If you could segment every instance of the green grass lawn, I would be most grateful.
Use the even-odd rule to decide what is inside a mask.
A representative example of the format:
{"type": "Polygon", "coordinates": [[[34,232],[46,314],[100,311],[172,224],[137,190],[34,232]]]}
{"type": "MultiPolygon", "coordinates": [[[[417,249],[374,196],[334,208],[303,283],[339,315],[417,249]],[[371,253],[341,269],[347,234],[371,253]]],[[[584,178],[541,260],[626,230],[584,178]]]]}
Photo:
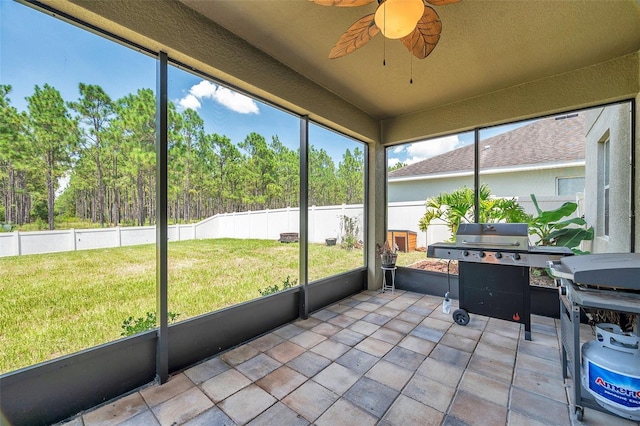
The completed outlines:
{"type": "MultiPolygon", "coordinates": [[[[0,374],[121,338],[122,322],[129,317],[144,317],[147,312],[155,312],[156,296],[156,257],[155,244],[128,247],[0,258],[0,374]]],[[[216,239],[173,242],[169,244],[169,311],[179,314],[178,321],[262,296],[258,290],[278,284],[280,288],[288,276],[291,281],[298,278],[299,245],[263,240],[216,239]]],[[[363,250],[346,251],[339,246],[309,245],[309,277],[310,281],[344,272],[363,265],[363,250]]],[[[424,257],[424,253],[400,253],[397,265],[405,265],[424,257]]]]}

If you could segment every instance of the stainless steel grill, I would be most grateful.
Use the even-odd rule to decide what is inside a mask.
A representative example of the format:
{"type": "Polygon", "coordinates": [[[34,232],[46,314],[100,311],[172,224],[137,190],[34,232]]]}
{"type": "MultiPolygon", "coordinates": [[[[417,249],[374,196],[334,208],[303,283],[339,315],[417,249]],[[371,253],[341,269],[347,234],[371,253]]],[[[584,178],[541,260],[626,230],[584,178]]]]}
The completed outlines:
{"type": "MultiPolygon", "coordinates": [[[[584,414],[584,407],[611,412],[626,418],[637,420],[640,416],[637,410],[622,410],[603,400],[595,398],[591,391],[591,385],[587,374],[589,359],[581,350],[580,326],[582,309],[599,309],[613,311],[635,317],[634,335],[640,336],[640,253],[605,253],[570,257],[549,263],[550,273],[560,281],[561,330],[563,375],[566,379],[570,374],[573,379],[573,398],[577,419],[581,421],[584,414]]],[[[607,369],[630,381],[623,371],[624,366],[612,358],[607,360],[607,369]]],[[[630,363],[635,366],[633,377],[638,376],[638,364],[630,363]]]]}
{"type": "Polygon", "coordinates": [[[561,247],[529,246],[528,225],[523,223],[506,223],[484,224],[461,224],[457,231],[455,243],[437,243],[429,245],[427,255],[430,257],[459,260],[459,296],[460,308],[453,313],[453,318],[459,325],[467,325],[470,319],[468,313],[474,313],[521,323],[525,325],[525,339],[531,340],[529,273],[530,267],[546,267],[548,261],[556,261],[573,253],[569,248],[561,247]]]}

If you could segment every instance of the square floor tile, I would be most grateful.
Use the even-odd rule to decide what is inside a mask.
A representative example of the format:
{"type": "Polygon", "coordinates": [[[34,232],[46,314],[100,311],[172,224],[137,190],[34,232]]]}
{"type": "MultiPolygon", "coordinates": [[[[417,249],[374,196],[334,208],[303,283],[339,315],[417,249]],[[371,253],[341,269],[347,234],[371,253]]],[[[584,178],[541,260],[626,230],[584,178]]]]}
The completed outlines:
{"type": "Polygon", "coordinates": [[[329,323],[337,326],[342,328],[346,328],[358,320],[357,319],[343,315],[339,315],[335,317],[328,320],[329,323]]]}
{"type": "Polygon", "coordinates": [[[330,339],[337,341],[348,346],[354,346],[364,339],[366,335],[348,329],[344,329],[331,337],[330,339]]]}
{"type": "Polygon", "coordinates": [[[355,425],[364,426],[376,424],[377,419],[365,411],[345,399],[340,399],[327,410],[321,416],[314,424],[318,426],[333,426],[342,425],[346,426],[355,425]]]}
{"type": "Polygon", "coordinates": [[[324,336],[329,337],[335,334],[340,331],[341,331],[342,328],[325,322],[326,323],[323,323],[319,324],[311,329],[311,331],[324,336]]]}
{"type": "Polygon", "coordinates": [[[322,309],[322,310],[315,312],[310,316],[323,322],[338,315],[336,312],[326,309],[322,309]]]}
{"type": "Polygon", "coordinates": [[[359,374],[364,374],[374,365],[379,361],[379,358],[365,352],[361,351],[357,349],[352,349],[346,353],[342,356],[336,360],[336,362],[359,374]]]}
{"type": "Polygon", "coordinates": [[[305,331],[305,329],[297,326],[293,324],[289,324],[273,331],[273,333],[285,339],[289,339],[305,331]]]}
{"type": "Polygon", "coordinates": [[[304,348],[289,341],[284,342],[279,344],[274,347],[266,352],[270,357],[282,363],[287,363],[287,362],[305,352],[305,348],[304,348]]]}
{"type": "Polygon", "coordinates": [[[570,424],[569,409],[568,405],[521,389],[514,386],[511,389],[511,396],[509,405],[509,409],[520,413],[526,416],[548,424],[570,424]]]}
{"type": "Polygon", "coordinates": [[[481,340],[478,344],[475,351],[474,350],[474,355],[483,356],[483,357],[493,359],[500,362],[511,365],[511,366],[515,365],[515,357],[516,353],[515,350],[508,349],[503,347],[485,344],[481,340]]]}
{"type": "Polygon", "coordinates": [[[256,417],[272,405],[278,401],[271,395],[256,385],[252,384],[224,400],[218,404],[219,408],[225,412],[232,420],[239,424],[244,424],[256,417]]]}
{"type": "Polygon", "coordinates": [[[308,381],[302,385],[282,400],[283,403],[301,415],[310,422],[313,422],[333,404],[338,399],[338,395],[334,393],[313,381],[308,381]]]}
{"type": "Polygon", "coordinates": [[[289,339],[291,342],[296,344],[304,348],[308,349],[314,346],[322,341],[326,339],[326,337],[320,334],[310,331],[305,331],[289,339]]]}
{"type": "Polygon", "coordinates": [[[419,325],[413,329],[410,333],[410,335],[434,342],[438,343],[443,336],[444,335],[444,331],[429,328],[423,325],[419,325]]]}
{"type": "MultiPolygon", "coordinates": [[[[214,406],[200,414],[195,417],[182,425],[185,426],[209,426],[213,425],[222,426],[231,426],[235,423],[221,410],[217,407],[214,406]]],[[[146,425],[145,423],[141,423],[139,425],[146,425]]]]}
{"type": "Polygon", "coordinates": [[[287,363],[289,367],[308,377],[311,377],[318,373],[331,363],[329,359],[312,352],[305,352],[287,363]]]}
{"type": "Polygon", "coordinates": [[[556,362],[559,359],[560,353],[559,349],[543,345],[539,345],[532,341],[520,340],[517,351],[518,353],[522,353],[556,362]]]}
{"type": "Polygon", "coordinates": [[[352,324],[349,328],[350,330],[369,336],[381,327],[378,325],[364,321],[363,319],[352,324]]]}
{"type": "Polygon", "coordinates": [[[391,319],[386,325],[385,323],[385,328],[391,329],[403,334],[409,333],[417,325],[398,319],[391,319]]]}
{"type": "Polygon", "coordinates": [[[252,381],[258,380],[283,365],[266,354],[262,353],[237,366],[236,369],[252,381]]]}
{"type": "Polygon", "coordinates": [[[122,422],[148,410],[148,407],[140,393],[137,392],[121,398],[113,402],[98,408],[83,415],[84,424],[88,426],[100,424],[115,424],[122,422]]]}
{"type": "Polygon", "coordinates": [[[414,372],[383,360],[381,360],[370,369],[365,375],[367,377],[398,391],[402,390],[405,385],[409,380],[413,376],[414,372]]]}
{"type": "Polygon", "coordinates": [[[448,321],[444,321],[436,318],[431,317],[427,317],[419,324],[434,330],[439,330],[444,332],[451,328],[452,323],[448,321]]]}
{"type": "Polygon", "coordinates": [[[426,426],[436,426],[441,424],[444,417],[443,413],[403,395],[400,395],[383,418],[383,423],[393,426],[417,425],[426,426]]]}
{"type": "Polygon", "coordinates": [[[358,320],[362,318],[367,315],[370,311],[365,311],[357,308],[353,308],[349,310],[344,312],[344,315],[358,320]]]}
{"type": "Polygon", "coordinates": [[[402,394],[412,398],[441,412],[446,412],[454,396],[456,389],[442,384],[426,376],[416,374],[409,382],[402,392],[402,394]]]}
{"type": "Polygon", "coordinates": [[[430,341],[426,340],[413,336],[406,336],[402,341],[398,343],[398,346],[408,349],[415,352],[428,356],[432,351],[436,345],[435,343],[430,341]]]}
{"type": "Polygon", "coordinates": [[[328,309],[339,314],[341,314],[348,310],[350,307],[340,303],[338,303],[333,305],[332,305],[327,308],[328,309]]]}
{"type": "Polygon", "coordinates": [[[480,343],[496,346],[503,347],[515,351],[518,345],[518,338],[509,337],[498,334],[485,330],[480,340],[480,343]]]}
{"type": "Polygon", "coordinates": [[[252,346],[248,344],[243,345],[220,355],[220,359],[221,359],[228,364],[234,367],[246,361],[259,354],[260,352],[252,346]]]}
{"type": "Polygon", "coordinates": [[[379,305],[374,303],[367,302],[363,302],[356,306],[356,308],[366,312],[372,312],[378,309],[379,305]]]}
{"type": "Polygon", "coordinates": [[[256,339],[248,343],[258,350],[264,352],[283,342],[284,338],[273,333],[269,333],[256,339]]]}
{"type": "Polygon", "coordinates": [[[209,360],[185,370],[185,374],[190,380],[196,384],[199,384],[229,369],[229,365],[223,361],[218,356],[209,360]]]}
{"type": "Polygon", "coordinates": [[[545,374],[526,369],[516,369],[514,374],[513,385],[525,390],[544,396],[562,403],[567,403],[566,389],[564,387],[564,381],[559,373],[555,378],[545,374]]]}
{"type": "Polygon", "coordinates": [[[441,384],[454,388],[456,388],[464,372],[464,368],[430,358],[427,358],[416,371],[416,375],[422,375],[431,379],[441,384]]]}
{"type": "Polygon", "coordinates": [[[361,377],[344,395],[345,398],[377,418],[381,418],[399,394],[399,392],[387,386],[366,377],[361,377]]]}
{"type": "Polygon", "coordinates": [[[224,372],[202,383],[201,386],[202,390],[216,403],[224,399],[243,388],[251,384],[250,380],[235,369],[224,372]]]}
{"type": "Polygon", "coordinates": [[[507,411],[506,407],[498,405],[472,394],[459,390],[454,398],[450,409],[449,414],[457,419],[462,420],[465,424],[492,425],[501,425],[506,424],[507,418],[507,411]]]}
{"type": "Polygon", "coordinates": [[[161,425],[166,426],[183,423],[191,419],[213,407],[213,402],[198,388],[194,387],[152,408],[153,413],[161,425]]]}
{"type": "Polygon", "coordinates": [[[516,356],[516,369],[525,369],[557,379],[562,377],[562,366],[560,357],[555,361],[548,360],[543,358],[536,357],[519,351],[516,356]]]}
{"type": "Polygon", "coordinates": [[[442,344],[438,344],[430,354],[429,356],[434,359],[454,365],[462,368],[466,367],[469,361],[471,354],[467,352],[457,349],[446,346],[442,344]]]}
{"type": "Polygon", "coordinates": [[[471,371],[466,371],[459,385],[459,389],[480,397],[502,406],[507,406],[509,397],[510,385],[479,373],[471,371]]]}
{"type": "Polygon", "coordinates": [[[338,358],[351,349],[351,347],[336,341],[328,339],[324,341],[313,347],[310,351],[329,359],[334,360],[338,358]]]}
{"type": "MultiPolygon", "coordinates": [[[[306,426],[310,423],[300,415],[279,401],[249,423],[247,424],[250,426],[271,426],[275,425],[298,426],[306,426]]],[[[210,423],[216,425],[218,423],[210,423]]]]}
{"type": "MultiPolygon", "coordinates": [[[[160,424],[151,410],[150,409],[141,413],[122,422],[118,423],[118,426],[138,426],[142,425],[147,426],[160,426],[160,424]]],[[[76,426],[84,426],[81,420],[76,426]]],[[[74,425],[66,424],[63,426],[72,426],[74,425]]]]}
{"type": "Polygon", "coordinates": [[[495,359],[482,356],[477,354],[473,354],[467,368],[469,371],[473,371],[496,379],[509,384],[512,382],[513,374],[513,365],[499,361],[495,359]]]}
{"type": "Polygon", "coordinates": [[[417,325],[425,319],[425,316],[424,316],[409,312],[405,310],[405,311],[398,315],[395,319],[399,319],[404,321],[410,323],[417,325]]]}
{"type": "Polygon", "coordinates": [[[345,392],[362,376],[337,363],[332,363],[323,370],[313,377],[313,380],[318,383],[337,394],[341,395],[345,392]]]}
{"type": "Polygon", "coordinates": [[[323,321],[317,318],[313,317],[308,317],[307,319],[303,320],[298,320],[294,322],[294,326],[295,325],[301,328],[307,329],[307,330],[312,328],[316,326],[323,323],[323,321]]]}
{"type": "Polygon", "coordinates": [[[426,357],[425,355],[397,346],[396,346],[384,356],[384,360],[392,363],[409,370],[414,371],[422,364],[426,357]]]}
{"type": "Polygon", "coordinates": [[[142,389],[140,393],[150,408],[169,399],[195,386],[195,384],[184,374],[177,374],[177,375],[170,377],[166,384],[159,385],[155,385],[142,389]]]}
{"type": "Polygon", "coordinates": [[[372,337],[368,337],[357,345],[354,348],[368,353],[379,358],[383,356],[395,346],[381,340],[376,339],[372,337]]]}
{"type": "Polygon", "coordinates": [[[279,399],[283,398],[307,380],[307,377],[286,366],[282,366],[276,370],[257,381],[256,384],[275,397],[279,399]]]}
{"type": "Polygon", "coordinates": [[[472,353],[477,345],[477,341],[476,340],[453,334],[447,333],[442,338],[440,341],[443,345],[464,351],[465,352],[472,353]]]}
{"type": "Polygon", "coordinates": [[[384,341],[390,344],[395,345],[406,335],[396,331],[383,326],[372,334],[371,337],[380,340],[384,341]]]}
{"type": "Polygon", "coordinates": [[[380,314],[376,312],[373,312],[369,314],[362,318],[362,320],[381,326],[385,324],[391,320],[391,318],[380,314]]]}

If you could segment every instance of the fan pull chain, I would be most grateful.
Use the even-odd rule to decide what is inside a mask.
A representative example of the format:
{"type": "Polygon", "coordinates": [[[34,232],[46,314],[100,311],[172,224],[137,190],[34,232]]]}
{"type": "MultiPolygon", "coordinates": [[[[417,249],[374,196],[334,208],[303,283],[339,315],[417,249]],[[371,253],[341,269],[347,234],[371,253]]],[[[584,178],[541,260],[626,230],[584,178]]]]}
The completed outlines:
{"type": "Polygon", "coordinates": [[[384,37],[383,42],[383,66],[386,66],[386,37],[384,37]]]}
{"type": "Polygon", "coordinates": [[[413,77],[412,79],[413,74],[413,70],[412,61],[413,56],[410,52],[410,84],[413,84],[413,77]]]}

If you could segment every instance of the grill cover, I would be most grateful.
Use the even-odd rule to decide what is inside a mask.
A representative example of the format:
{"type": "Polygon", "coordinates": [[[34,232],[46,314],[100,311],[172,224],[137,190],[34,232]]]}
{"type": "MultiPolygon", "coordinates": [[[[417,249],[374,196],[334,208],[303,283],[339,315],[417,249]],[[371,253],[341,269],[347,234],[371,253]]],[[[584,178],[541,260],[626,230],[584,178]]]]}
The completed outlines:
{"type": "Polygon", "coordinates": [[[640,253],[603,253],[597,254],[563,257],[561,260],[561,269],[572,276],[572,280],[577,284],[593,285],[640,290],[640,253]]]}

